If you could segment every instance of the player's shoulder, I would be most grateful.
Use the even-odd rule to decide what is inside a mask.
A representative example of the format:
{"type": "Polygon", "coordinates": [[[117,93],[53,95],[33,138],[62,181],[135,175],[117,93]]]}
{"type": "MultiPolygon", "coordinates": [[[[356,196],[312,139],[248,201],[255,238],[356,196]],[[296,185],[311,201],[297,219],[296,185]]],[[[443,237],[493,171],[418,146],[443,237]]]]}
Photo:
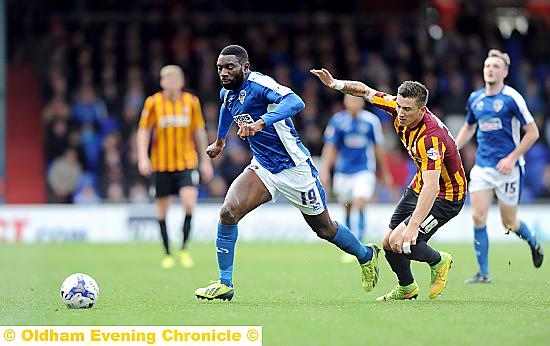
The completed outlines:
{"type": "Polygon", "coordinates": [[[292,92],[291,89],[278,83],[276,80],[269,76],[256,71],[251,71],[248,77],[248,81],[253,89],[254,88],[262,89],[266,88],[281,94],[285,95],[292,92]]]}
{"type": "Polygon", "coordinates": [[[468,99],[468,103],[470,103],[477,99],[482,98],[484,95],[484,88],[482,88],[472,91],[468,99]]]}
{"type": "Polygon", "coordinates": [[[502,88],[501,95],[502,95],[510,102],[518,103],[523,102],[525,102],[523,97],[517,90],[512,87],[508,85],[504,85],[503,90],[502,88]]]}
{"type": "Polygon", "coordinates": [[[374,124],[379,124],[380,122],[378,116],[371,112],[367,110],[361,110],[359,114],[360,119],[361,119],[364,121],[374,124]]]}
{"type": "Polygon", "coordinates": [[[225,98],[229,91],[229,90],[222,87],[220,90],[219,95],[221,101],[224,101],[225,98]]]}
{"type": "Polygon", "coordinates": [[[146,98],[144,102],[144,107],[152,107],[157,99],[162,99],[162,92],[160,91],[152,94],[147,97],[146,98]]]}

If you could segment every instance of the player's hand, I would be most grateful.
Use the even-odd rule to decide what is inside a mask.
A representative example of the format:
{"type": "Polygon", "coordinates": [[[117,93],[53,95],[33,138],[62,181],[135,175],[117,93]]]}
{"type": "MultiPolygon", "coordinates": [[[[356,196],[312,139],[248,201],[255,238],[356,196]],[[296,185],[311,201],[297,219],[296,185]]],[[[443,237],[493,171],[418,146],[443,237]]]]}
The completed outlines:
{"type": "Polygon", "coordinates": [[[151,166],[151,162],[149,158],[143,158],[138,160],[138,169],[140,174],[144,176],[148,176],[150,175],[152,171],[151,166]]]}
{"type": "Polygon", "coordinates": [[[394,244],[390,244],[391,246],[393,251],[398,253],[402,253],[404,252],[404,248],[403,244],[415,245],[418,235],[418,231],[419,231],[417,227],[414,227],[409,223],[404,230],[401,235],[401,239],[400,239],[394,244]]]}
{"type": "Polygon", "coordinates": [[[499,172],[506,175],[510,174],[513,170],[517,161],[513,156],[509,155],[499,161],[496,167],[499,172]]]}
{"type": "Polygon", "coordinates": [[[326,192],[328,192],[329,188],[330,188],[331,180],[330,172],[321,171],[319,176],[321,183],[323,186],[326,192]]]}
{"type": "Polygon", "coordinates": [[[265,123],[263,119],[260,119],[250,124],[245,124],[238,128],[237,135],[238,135],[240,139],[244,140],[246,137],[253,136],[258,132],[262,130],[265,126],[265,123]]]}
{"type": "Polygon", "coordinates": [[[393,177],[391,173],[388,172],[382,175],[383,183],[388,187],[392,187],[394,183],[393,177]]]}
{"type": "Polygon", "coordinates": [[[322,83],[329,87],[334,89],[336,86],[336,80],[327,69],[323,68],[321,69],[311,69],[310,72],[311,73],[316,76],[320,79],[322,83]]]}
{"type": "Polygon", "coordinates": [[[207,183],[212,179],[213,175],[213,168],[211,163],[210,160],[203,160],[200,164],[199,169],[200,171],[200,175],[202,183],[207,183]]]}
{"type": "Polygon", "coordinates": [[[206,152],[207,154],[210,158],[214,158],[218,156],[224,148],[225,144],[217,140],[206,148],[206,152]]]}

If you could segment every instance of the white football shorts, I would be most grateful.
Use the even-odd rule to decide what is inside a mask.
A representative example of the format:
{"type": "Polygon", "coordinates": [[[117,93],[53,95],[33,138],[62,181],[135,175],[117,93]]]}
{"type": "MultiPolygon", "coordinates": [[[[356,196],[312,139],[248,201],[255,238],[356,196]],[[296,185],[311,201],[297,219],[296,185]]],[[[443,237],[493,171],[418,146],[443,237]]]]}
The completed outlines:
{"type": "Polygon", "coordinates": [[[276,174],[272,173],[260,165],[254,157],[246,169],[250,169],[254,171],[262,181],[272,196],[272,202],[276,202],[278,198],[282,195],[293,205],[306,215],[317,215],[322,213],[326,208],[325,192],[319,180],[317,171],[309,159],[294,167],[286,169],[276,174]]]}
{"type": "Polygon", "coordinates": [[[342,203],[351,202],[359,198],[370,200],[374,193],[376,181],[376,177],[374,173],[369,171],[361,171],[353,174],[337,173],[339,172],[334,173],[333,184],[333,190],[337,197],[338,201],[342,203]]]}
{"type": "Polygon", "coordinates": [[[482,167],[475,165],[470,172],[470,176],[469,189],[470,193],[485,190],[494,190],[497,197],[500,202],[507,205],[517,205],[519,201],[521,185],[521,174],[520,169],[517,165],[510,174],[502,174],[497,169],[490,167],[482,167]]]}

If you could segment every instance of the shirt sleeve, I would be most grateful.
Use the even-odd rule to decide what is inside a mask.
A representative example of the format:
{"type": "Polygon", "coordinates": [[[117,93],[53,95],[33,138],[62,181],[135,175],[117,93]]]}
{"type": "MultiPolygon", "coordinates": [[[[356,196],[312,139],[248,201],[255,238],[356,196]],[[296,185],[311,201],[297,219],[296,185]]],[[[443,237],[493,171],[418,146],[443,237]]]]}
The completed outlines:
{"type": "Polygon", "coordinates": [[[195,129],[205,128],[205,123],[203,115],[199,98],[197,96],[193,96],[193,117],[192,121],[193,127],[195,129]]]}
{"type": "Polygon", "coordinates": [[[324,142],[327,143],[336,144],[339,142],[341,135],[337,128],[337,123],[336,118],[334,115],[329,122],[329,123],[326,128],[324,134],[324,142]]]}
{"type": "Polygon", "coordinates": [[[154,112],[154,96],[155,95],[147,97],[147,98],[144,104],[144,106],[140,117],[139,124],[139,128],[151,128],[155,126],[156,124],[156,118],[154,112]]]}
{"type": "Polygon", "coordinates": [[[443,143],[435,136],[424,136],[418,139],[417,146],[417,152],[421,159],[420,166],[420,171],[437,170],[441,170],[444,156],[446,149],[443,143]]]}
{"type": "Polygon", "coordinates": [[[511,103],[511,107],[514,111],[514,114],[519,121],[522,127],[523,126],[529,123],[534,122],[534,119],[527,106],[525,99],[518,92],[514,90],[511,94],[511,98],[513,101],[509,103],[511,103]]]}
{"type": "Polygon", "coordinates": [[[268,112],[267,112],[261,116],[267,126],[271,125],[279,121],[284,119],[289,118],[296,114],[305,108],[305,105],[301,98],[296,94],[292,92],[288,93],[283,96],[275,95],[270,91],[266,95],[271,104],[276,103],[277,105],[272,108],[268,107],[268,112]]]}
{"type": "Polygon", "coordinates": [[[466,122],[470,125],[477,123],[477,119],[476,119],[474,114],[472,111],[473,93],[468,99],[466,106],[466,114],[465,118],[466,122]]]}
{"type": "Polygon", "coordinates": [[[225,105],[226,101],[229,91],[224,89],[220,93],[220,97],[222,101],[222,106],[221,104],[220,110],[218,126],[218,135],[217,133],[218,138],[226,138],[228,132],[233,120],[232,116],[230,112],[225,105]]]}
{"type": "Polygon", "coordinates": [[[385,111],[395,118],[397,116],[396,105],[396,96],[389,95],[385,93],[381,92],[377,92],[373,98],[373,100],[372,104],[377,107],[385,111]]]}

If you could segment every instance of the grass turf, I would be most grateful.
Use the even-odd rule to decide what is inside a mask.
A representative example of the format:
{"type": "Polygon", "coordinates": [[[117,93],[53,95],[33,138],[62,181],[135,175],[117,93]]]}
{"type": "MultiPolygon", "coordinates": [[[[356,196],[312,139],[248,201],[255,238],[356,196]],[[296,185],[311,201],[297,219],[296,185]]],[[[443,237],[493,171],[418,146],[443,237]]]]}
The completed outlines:
{"type": "Polygon", "coordinates": [[[517,242],[491,245],[490,254],[493,283],[489,285],[464,285],[463,281],[476,272],[476,266],[472,246],[468,244],[435,244],[436,248],[450,252],[454,258],[447,289],[442,296],[434,300],[428,299],[429,267],[414,262],[413,271],[422,293],[416,301],[392,302],[375,302],[375,298],[394,288],[396,281],[384,258],[380,257],[381,279],[373,292],[367,294],[361,290],[359,267],[355,264],[339,263],[340,251],[330,244],[241,243],[237,245],[235,269],[235,298],[230,302],[196,300],[193,291],[218,276],[214,245],[192,243],[191,250],[197,266],[189,271],[179,267],[167,270],[160,269],[161,249],[159,244],[60,244],[0,245],[0,325],[262,325],[264,345],[358,345],[362,344],[453,345],[477,344],[492,345],[544,345],[550,337],[550,271],[548,263],[538,270],[533,268],[527,244],[517,242]],[[73,310],[64,307],[59,298],[59,287],[64,278],[75,271],[93,275],[100,287],[100,297],[93,309],[73,310]]]}

